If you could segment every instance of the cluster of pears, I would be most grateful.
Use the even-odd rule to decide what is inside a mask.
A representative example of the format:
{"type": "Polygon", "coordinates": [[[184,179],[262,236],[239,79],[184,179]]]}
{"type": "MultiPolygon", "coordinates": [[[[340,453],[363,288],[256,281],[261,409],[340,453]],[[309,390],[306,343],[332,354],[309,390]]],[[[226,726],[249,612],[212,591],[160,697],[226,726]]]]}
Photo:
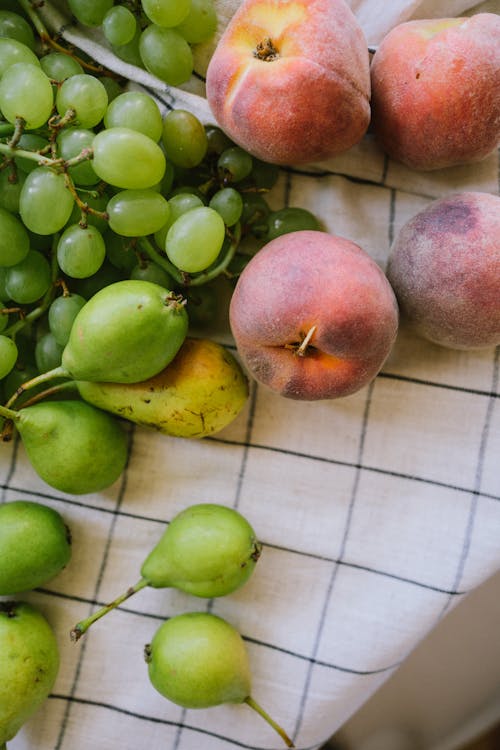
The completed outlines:
{"type": "MultiPolygon", "coordinates": [[[[172,587],[198,597],[210,598],[227,595],[239,588],[249,579],[260,556],[262,548],[249,522],[237,510],[215,503],[202,503],[188,507],[173,518],[156,545],[142,564],[138,581],[117,598],[77,624],[70,634],[76,641],[98,620],[131,596],[147,586],[157,588],[172,587]]],[[[260,714],[282,738],[288,747],[295,746],[285,732],[251,696],[251,676],[247,651],[242,637],[234,627],[222,618],[207,612],[190,612],[171,617],[160,626],[150,643],[144,647],[150,682],[164,697],[185,708],[203,708],[229,703],[245,703],[260,714]]]]}
{"type": "MultiPolygon", "coordinates": [[[[1,600],[0,605],[0,748],[4,748],[47,697],[51,691],[58,673],[60,661],[59,650],[55,634],[45,617],[29,603],[16,600],[1,600]]],[[[66,566],[71,558],[71,536],[68,528],[57,511],[40,503],[22,500],[16,500],[0,505],[0,554],[2,561],[0,568],[0,596],[9,597],[32,589],[50,580],[66,566]]]]}
{"type": "MultiPolygon", "coordinates": [[[[235,358],[220,345],[210,341],[187,339],[188,319],[183,298],[155,283],[143,280],[123,280],[103,288],[87,301],[74,320],[69,339],[63,352],[61,365],[23,384],[5,406],[0,406],[0,415],[17,429],[33,468],[46,483],[60,491],[75,494],[86,494],[107,488],[120,476],[127,462],[128,450],[127,433],[118,417],[173,435],[185,437],[204,437],[224,427],[239,413],[248,396],[247,380],[235,358]],[[13,408],[18,397],[33,388],[39,388],[58,379],[64,381],[29,400],[19,409],[13,408]],[[76,396],[60,398],[69,389],[76,391],[76,396]]],[[[10,439],[9,431],[4,430],[4,439],[10,439]]]]}

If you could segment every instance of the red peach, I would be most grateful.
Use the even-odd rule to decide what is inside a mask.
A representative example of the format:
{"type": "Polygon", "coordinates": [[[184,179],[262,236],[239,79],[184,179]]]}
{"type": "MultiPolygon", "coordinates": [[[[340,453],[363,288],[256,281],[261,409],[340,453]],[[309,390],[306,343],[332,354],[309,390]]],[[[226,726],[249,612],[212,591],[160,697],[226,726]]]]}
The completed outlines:
{"type": "Polygon", "coordinates": [[[206,90],[208,102],[219,125],[232,140],[257,158],[277,164],[296,164],[325,159],[347,150],[362,138],[367,129],[370,116],[370,87],[369,58],[366,40],[356,18],[344,0],[245,0],[235,13],[220,40],[207,69],[206,90]]]}
{"type": "Polygon", "coordinates": [[[445,347],[461,349],[473,349],[500,345],[500,197],[491,194],[478,192],[463,192],[434,201],[405,224],[399,232],[392,247],[387,270],[387,276],[394,289],[402,313],[421,336],[445,347]]]}
{"type": "Polygon", "coordinates": [[[283,235],[271,241],[254,256],[242,272],[231,298],[229,316],[231,328],[241,360],[254,378],[285,397],[303,400],[331,399],[351,394],[368,384],[380,370],[394,343],[398,325],[398,311],[394,294],[382,270],[366,252],[350,240],[318,230],[302,230],[283,235]]]}
{"type": "Polygon", "coordinates": [[[382,41],[372,60],[371,69],[372,93],[372,128],[383,150],[391,157],[416,170],[432,170],[480,160],[496,149],[500,139],[500,16],[493,13],[480,13],[470,17],[411,21],[395,26],[382,41]]]}

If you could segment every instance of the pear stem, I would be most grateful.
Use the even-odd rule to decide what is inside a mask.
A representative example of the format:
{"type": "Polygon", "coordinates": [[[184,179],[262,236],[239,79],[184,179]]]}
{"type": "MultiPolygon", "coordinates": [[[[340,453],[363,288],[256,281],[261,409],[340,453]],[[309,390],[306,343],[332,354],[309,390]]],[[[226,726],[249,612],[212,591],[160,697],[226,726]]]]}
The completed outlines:
{"type": "Polygon", "coordinates": [[[244,702],[254,710],[276,731],[283,740],[288,748],[294,748],[295,746],[282,727],[277,724],[269,715],[251,696],[247,696],[244,702]]]}
{"type": "Polygon", "coordinates": [[[111,602],[101,608],[87,618],[79,622],[73,629],[70,634],[71,640],[76,642],[90,627],[93,623],[121,604],[124,601],[142,589],[149,585],[149,582],[142,577],[135,585],[130,587],[121,595],[116,598],[111,602]]]}
{"type": "MultiPolygon", "coordinates": [[[[0,417],[4,417],[6,419],[10,420],[14,420],[18,418],[19,417],[18,412],[15,411],[8,408],[4,406],[0,405],[0,417]]],[[[0,750],[2,750],[2,748],[0,745],[0,750]]]]}
{"type": "Polygon", "coordinates": [[[18,397],[22,395],[25,391],[56,378],[70,377],[70,375],[64,367],[60,366],[41,374],[22,384],[19,387],[14,393],[6,404],[7,408],[11,407],[18,397]]]}

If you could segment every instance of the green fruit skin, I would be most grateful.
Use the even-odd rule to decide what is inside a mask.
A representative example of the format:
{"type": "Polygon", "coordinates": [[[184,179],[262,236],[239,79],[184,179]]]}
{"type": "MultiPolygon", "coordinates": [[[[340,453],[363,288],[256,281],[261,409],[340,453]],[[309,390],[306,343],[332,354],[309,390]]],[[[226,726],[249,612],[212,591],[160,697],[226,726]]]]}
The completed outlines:
{"type": "Polygon", "coordinates": [[[172,702],[187,708],[205,708],[226,703],[242,703],[250,696],[251,680],[248,657],[243,639],[231,625],[220,617],[205,612],[194,612],[175,616],[163,623],[156,632],[150,644],[146,646],[145,653],[150,681],[157,691],[172,702]]]}
{"type": "Polygon", "coordinates": [[[54,578],[68,563],[71,557],[71,539],[69,530],[60,514],[56,510],[37,502],[17,500],[0,505],[0,555],[2,562],[0,569],[0,595],[10,595],[36,588],[54,578]]]}
{"type": "Polygon", "coordinates": [[[220,431],[234,420],[247,402],[249,392],[248,381],[236,359],[221,345],[212,341],[187,337],[172,362],[158,374],[140,383],[126,384],[78,381],[77,386],[81,397],[89,403],[138,424],[175,437],[192,438],[202,438],[220,431]]]}
{"type": "Polygon", "coordinates": [[[12,739],[27,720],[40,706],[52,690],[59,668],[59,652],[55,634],[46,619],[33,606],[23,602],[0,602],[0,745],[12,739]]]}
{"type": "Polygon", "coordinates": [[[141,574],[150,586],[157,588],[171,586],[196,596],[209,598],[223,596],[241,587],[251,576],[261,551],[261,547],[251,526],[245,518],[235,510],[218,504],[203,503],[188,507],[173,519],[157,544],[142,565],[141,574]]]}
{"type": "Polygon", "coordinates": [[[62,357],[62,367],[76,380],[100,381],[123,383],[139,382],[157,374],[172,360],[186,337],[188,326],[188,319],[184,304],[177,296],[154,283],[141,280],[122,280],[109,285],[99,291],[85,304],[76,317],[62,357]]]}
{"type": "Polygon", "coordinates": [[[48,484],[59,491],[74,494],[85,494],[99,491],[108,487],[121,475],[127,461],[128,445],[127,436],[118,421],[110,415],[82,401],[68,400],[64,401],[45,401],[20,409],[15,423],[30,461],[37,474],[48,484]]]}

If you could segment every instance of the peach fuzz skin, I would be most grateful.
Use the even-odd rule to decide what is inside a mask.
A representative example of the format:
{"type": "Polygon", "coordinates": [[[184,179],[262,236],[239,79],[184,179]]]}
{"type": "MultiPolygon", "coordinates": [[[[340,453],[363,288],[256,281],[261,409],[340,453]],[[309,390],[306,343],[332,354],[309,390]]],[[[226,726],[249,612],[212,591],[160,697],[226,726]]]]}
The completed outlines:
{"type": "Polygon", "coordinates": [[[500,345],[500,197],[488,193],[464,192],[434,201],[405,224],[399,232],[392,247],[386,274],[394,289],[402,314],[422,337],[445,347],[459,349],[478,349],[500,345]]]}
{"type": "Polygon", "coordinates": [[[382,41],[372,60],[371,69],[372,95],[372,117],[371,128],[383,150],[391,157],[416,170],[433,170],[481,160],[497,148],[500,138],[500,16],[492,13],[480,13],[468,18],[408,21],[392,29],[382,41]]]}
{"type": "Polygon", "coordinates": [[[353,13],[343,0],[245,0],[236,12],[221,38],[208,67],[206,83],[207,99],[216,121],[232,140],[256,157],[277,164],[296,164],[322,160],[347,150],[362,138],[367,129],[370,117],[370,89],[369,56],[365,37],[353,13]],[[262,44],[264,48],[259,57],[256,49],[262,44]]]}
{"type": "Polygon", "coordinates": [[[253,257],[240,276],[231,299],[229,317],[231,328],[241,360],[249,372],[256,380],[285,397],[300,400],[331,399],[352,394],[370,382],[380,370],[395,341],[398,325],[398,310],[394,294],[383,272],[364,250],[351,241],[322,231],[304,230],[283,235],[270,242],[253,257]]]}

